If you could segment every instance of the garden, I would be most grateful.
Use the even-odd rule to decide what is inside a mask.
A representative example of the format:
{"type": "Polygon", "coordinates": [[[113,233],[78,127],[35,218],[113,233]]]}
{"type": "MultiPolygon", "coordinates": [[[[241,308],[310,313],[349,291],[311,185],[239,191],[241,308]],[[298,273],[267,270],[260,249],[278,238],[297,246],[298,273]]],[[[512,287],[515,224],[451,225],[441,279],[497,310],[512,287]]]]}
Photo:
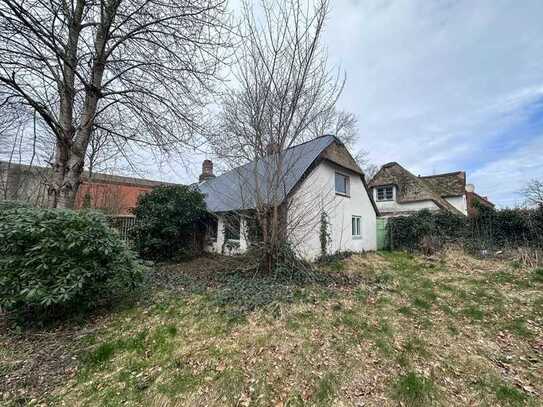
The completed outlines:
{"type": "Polygon", "coordinates": [[[340,253],[325,257],[312,266],[288,268],[283,264],[271,273],[254,274],[252,252],[242,256],[194,255],[192,243],[176,245],[172,242],[192,242],[190,230],[200,230],[208,215],[199,196],[188,187],[165,187],[143,197],[137,210],[140,221],[132,234],[137,255],[123,243],[101,214],[93,212],[26,208],[18,204],[5,204],[0,210],[0,237],[4,243],[0,249],[0,288],[2,313],[0,317],[0,403],[7,405],[184,405],[249,406],[348,405],[541,405],[543,398],[543,269],[537,259],[537,241],[525,232],[521,249],[510,241],[503,226],[500,239],[473,240],[473,230],[497,229],[500,223],[512,228],[537,225],[538,212],[522,212],[513,223],[511,214],[485,214],[493,223],[463,224],[437,214],[422,213],[395,222],[418,222],[405,241],[418,243],[400,250],[371,253],[340,253]]]}
{"type": "Polygon", "coordinates": [[[183,263],[150,267],[146,294],[92,314],[83,320],[70,320],[48,327],[21,330],[6,329],[0,337],[0,361],[2,402],[7,405],[259,405],[263,406],[338,405],[540,405],[542,400],[543,328],[543,269],[529,269],[517,262],[501,259],[476,259],[457,251],[447,251],[438,256],[427,257],[395,252],[356,255],[322,264],[311,278],[286,280],[283,275],[258,279],[241,271],[244,259],[206,256],[183,263]]]}

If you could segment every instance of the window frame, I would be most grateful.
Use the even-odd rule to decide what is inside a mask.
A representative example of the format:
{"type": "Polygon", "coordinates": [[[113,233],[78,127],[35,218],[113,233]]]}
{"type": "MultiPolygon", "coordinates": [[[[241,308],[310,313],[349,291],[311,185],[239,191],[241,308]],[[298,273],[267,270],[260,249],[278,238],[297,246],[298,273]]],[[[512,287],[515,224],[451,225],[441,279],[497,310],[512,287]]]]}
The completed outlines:
{"type": "Polygon", "coordinates": [[[334,181],[334,188],[336,195],[339,195],[345,197],[350,197],[350,176],[344,173],[337,171],[335,172],[334,181]],[[339,191],[338,192],[337,186],[338,186],[337,182],[337,178],[338,176],[343,177],[345,186],[345,192],[339,191]]]}
{"type": "Polygon", "coordinates": [[[218,240],[218,228],[219,222],[218,218],[217,218],[213,216],[208,221],[206,225],[208,239],[212,242],[217,242],[218,240]]]}
{"type": "Polygon", "coordinates": [[[351,220],[351,233],[352,239],[357,240],[362,239],[362,217],[358,215],[352,215],[351,220]]]}
{"type": "Polygon", "coordinates": [[[395,189],[394,185],[386,185],[382,186],[379,186],[375,188],[375,198],[377,202],[387,202],[394,201],[395,195],[395,189]],[[383,190],[383,197],[381,200],[379,197],[379,192],[383,190]],[[387,190],[390,189],[391,195],[390,193],[390,198],[387,198],[387,190]]]}
{"type": "Polygon", "coordinates": [[[224,217],[224,241],[240,241],[241,237],[241,216],[238,214],[230,214],[224,217]],[[237,223],[237,225],[234,224],[237,223]]]}

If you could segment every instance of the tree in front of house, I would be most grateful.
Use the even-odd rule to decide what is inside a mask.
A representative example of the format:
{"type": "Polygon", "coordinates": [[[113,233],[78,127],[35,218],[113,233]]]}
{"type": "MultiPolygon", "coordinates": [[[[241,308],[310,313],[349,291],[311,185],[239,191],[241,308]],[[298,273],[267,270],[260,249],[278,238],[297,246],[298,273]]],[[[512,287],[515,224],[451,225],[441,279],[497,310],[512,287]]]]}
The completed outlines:
{"type": "Polygon", "coordinates": [[[93,144],[93,134],[105,135],[107,146],[122,150],[124,158],[130,158],[130,146],[138,145],[170,152],[190,143],[203,126],[205,109],[227,46],[227,13],[225,0],[194,0],[181,2],[174,0],[75,0],[68,2],[61,0],[38,1],[0,0],[0,105],[8,103],[32,110],[55,148],[51,161],[52,175],[48,181],[48,206],[72,208],[89,148],[93,144]]]}
{"type": "Polygon", "coordinates": [[[310,126],[310,133],[313,138],[328,134],[334,135],[349,149],[358,165],[363,171],[367,182],[370,181],[377,172],[379,168],[370,161],[368,151],[364,149],[360,149],[356,150],[356,145],[359,140],[359,135],[358,120],[357,116],[353,113],[342,110],[338,110],[334,104],[317,116],[315,121],[310,126]]]}
{"type": "Polygon", "coordinates": [[[238,86],[227,91],[223,99],[219,128],[209,139],[216,155],[236,168],[242,163],[252,162],[250,179],[246,179],[246,185],[255,185],[250,197],[239,197],[249,200],[260,228],[262,241],[260,245],[263,251],[259,258],[263,270],[272,271],[284,251],[286,223],[286,209],[282,201],[285,180],[292,175],[293,168],[286,168],[297,160],[286,163],[283,155],[276,153],[315,137],[312,132],[324,114],[331,112],[343,88],[344,79],[340,72],[330,69],[322,42],[322,38],[329,11],[329,0],[318,0],[309,6],[303,1],[262,0],[256,5],[249,1],[244,1],[239,35],[243,40],[235,50],[236,63],[234,73],[238,86]]]}

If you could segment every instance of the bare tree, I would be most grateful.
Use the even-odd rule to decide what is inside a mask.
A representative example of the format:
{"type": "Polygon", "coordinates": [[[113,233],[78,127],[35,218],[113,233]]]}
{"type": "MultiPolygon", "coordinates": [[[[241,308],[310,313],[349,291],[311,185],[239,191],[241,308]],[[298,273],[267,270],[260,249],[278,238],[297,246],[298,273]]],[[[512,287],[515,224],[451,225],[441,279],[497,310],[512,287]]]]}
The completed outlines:
{"type": "Polygon", "coordinates": [[[364,173],[366,180],[369,181],[377,172],[379,168],[370,161],[368,151],[364,149],[359,149],[355,151],[357,142],[359,141],[359,136],[358,119],[355,114],[337,109],[334,105],[317,117],[311,127],[311,133],[314,138],[326,134],[331,134],[337,137],[353,154],[355,160],[364,173]]]}
{"type": "Polygon", "coordinates": [[[311,125],[311,133],[313,137],[318,137],[327,134],[332,134],[342,141],[348,148],[352,150],[358,140],[358,119],[355,114],[346,111],[338,110],[334,105],[321,113],[311,125]]]}
{"type": "Polygon", "coordinates": [[[51,152],[49,138],[38,123],[36,114],[30,109],[19,103],[5,91],[6,89],[0,85],[0,199],[23,200],[42,207],[46,199],[44,184],[45,175],[38,166],[42,160],[47,159],[51,152]],[[22,167],[22,163],[27,164],[22,167]]]}
{"type": "Polygon", "coordinates": [[[236,63],[234,73],[238,86],[227,92],[223,100],[219,128],[209,140],[216,154],[236,167],[245,162],[251,162],[249,172],[240,170],[242,199],[247,202],[244,206],[254,208],[263,250],[262,261],[265,269],[269,271],[273,268],[280,254],[286,231],[286,207],[284,201],[284,189],[296,160],[291,157],[287,162],[284,155],[276,153],[312,138],[311,130],[321,116],[333,108],[342,89],[344,80],[339,73],[329,69],[326,53],[321,43],[321,39],[329,9],[329,0],[318,0],[308,7],[303,0],[284,1],[278,0],[262,0],[256,8],[248,1],[244,1],[240,36],[242,40],[236,50],[236,63]]]}
{"type": "MultiPolygon", "coordinates": [[[[379,166],[368,161],[368,162],[369,163],[364,166],[362,166],[363,169],[366,182],[368,182],[372,180],[381,168],[379,166]]],[[[359,158],[356,162],[360,162],[359,158]]]]}
{"type": "Polygon", "coordinates": [[[222,51],[226,43],[226,0],[72,0],[0,0],[0,83],[11,92],[9,96],[35,111],[42,124],[53,136],[55,151],[52,163],[53,175],[48,187],[49,207],[72,207],[78,189],[86,155],[93,131],[99,129],[115,139],[169,151],[187,144],[202,127],[204,109],[223,57],[222,51]]]}
{"type": "Polygon", "coordinates": [[[543,181],[536,179],[532,179],[526,186],[522,192],[526,200],[526,203],[531,206],[538,206],[543,207],[543,181]]]}
{"type": "Polygon", "coordinates": [[[88,177],[91,178],[97,172],[111,172],[119,170],[119,161],[126,161],[131,163],[134,160],[126,158],[125,154],[130,148],[126,139],[120,139],[101,129],[97,129],[92,132],[86,154],[86,167],[88,171],[88,177]]]}
{"type": "Polygon", "coordinates": [[[361,149],[353,156],[358,165],[363,171],[365,179],[368,182],[376,175],[380,167],[372,162],[369,157],[369,153],[365,150],[361,149]]]}

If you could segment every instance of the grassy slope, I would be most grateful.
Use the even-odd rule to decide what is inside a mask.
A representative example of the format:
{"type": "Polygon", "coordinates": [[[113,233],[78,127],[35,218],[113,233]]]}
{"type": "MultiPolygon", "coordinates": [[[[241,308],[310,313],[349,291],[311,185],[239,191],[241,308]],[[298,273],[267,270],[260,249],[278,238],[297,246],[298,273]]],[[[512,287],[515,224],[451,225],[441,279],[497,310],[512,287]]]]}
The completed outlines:
{"type": "MultiPolygon", "coordinates": [[[[68,355],[76,355],[65,381],[55,383],[41,401],[71,405],[255,405],[397,405],[399,400],[407,405],[541,405],[543,398],[543,277],[541,272],[526,270],[504,262],[479,261],[452,253],[431,261],[399,253],[359,256],[327,266],[325,272],[346,277],[327,284],[284,284],[267,282],[221,273],[225,259],[207,258],[157,271],[154,292],[145,302],[102,318],[88,326],[76,329],[65,343],[68,355]]],[[[33,357],[39,350],[32,347],[32,340],[5,336],[0,339],[0,367],[8,377],[16,373],[19,359],[33,357]]],[[[28,400],[26,391],[40,389],[39,384],[20,381],[21,400],[28,400]]],[[[4,395],[4,403],[11,403],[16,399],[13,384],[4,395]]],[[[52,343],[58,334],[48,333],[52,343]]]]}

